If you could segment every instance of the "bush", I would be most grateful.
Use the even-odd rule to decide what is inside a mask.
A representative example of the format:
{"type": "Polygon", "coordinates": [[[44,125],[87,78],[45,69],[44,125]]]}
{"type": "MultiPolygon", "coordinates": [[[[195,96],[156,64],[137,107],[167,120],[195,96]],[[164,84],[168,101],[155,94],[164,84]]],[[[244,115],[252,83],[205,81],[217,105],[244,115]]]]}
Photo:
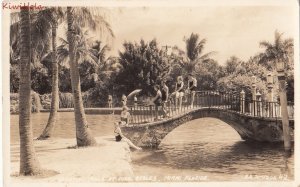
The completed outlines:
{"type": "MultiPolygon", "coordinates": [[[[19,94],[17,93],[11,93],[10,96],[10,113],[14,114],[18,114],[19,112],[19,94]]],[[[32,91],[31,94],[32,103],[31,112],[35,113],[41,111],[39,110],[43,108],[42,107],[39,94],[35,93],[37,92],[32,91]]]]}

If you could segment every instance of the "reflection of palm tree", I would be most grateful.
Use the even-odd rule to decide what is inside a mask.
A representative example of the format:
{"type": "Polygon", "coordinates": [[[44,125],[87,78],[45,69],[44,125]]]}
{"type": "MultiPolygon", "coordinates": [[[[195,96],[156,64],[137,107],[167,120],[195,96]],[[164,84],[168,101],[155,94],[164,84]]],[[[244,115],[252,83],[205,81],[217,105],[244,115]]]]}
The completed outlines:
{"type": "Polygon", "coordinates": [[[30,42],[30,26],[29,9],[23,7],[20,14],[20,49],[20,77],[23,77],[20,79],[19,96],[19,121],[20,143],[20,175],[34,175],[40,173],[40,168],[39,163],[36,157],[35,150],[33,144],[32,130],[31,123],[31,98],[30,94],[31,90],[30,63],[30,56],[31,58],[30,51],[31,47],[30,42]]]}
{"type": "MultiPolygon", "coordinates": [[[[264,41],[260,42],[260,46],[266,49],[265,50],[265,51],[259,55],[261,57],[260,58],[259,62],[264,65],[270,70],[274,70],[275,66],[275,61],[280,60],[284,61],[285,62],[291,62],[291,58],[293,58],[293,39],[289,38],[287,39],[283,39],[282,37],[283,33],[279,33],[278,31],[275,31],[275,35],[274,42],[273,44],[267,41],[264,41]]],[[[290,64],[285,64],[288,65],[290,64]]]]}
{"type": "Polygon", "coordinates": [[[179,57],[176,60],[181,67],[182,68],[187,72],[185,73],[192,73],[196,71],[196,67],[201,63],[209,62],[211,59],[210,57],[216,52],[210,52],[203,54],[203,50],[206,43],[206,39],[203,39],[199,41],[199,35],[197,34],[192,33],[189,38],[188,37],[185,41],[186,45],[186,50],[185,52],[177,48],[178,47],[173,48],[173,50],[177,51],[179,57]]]}

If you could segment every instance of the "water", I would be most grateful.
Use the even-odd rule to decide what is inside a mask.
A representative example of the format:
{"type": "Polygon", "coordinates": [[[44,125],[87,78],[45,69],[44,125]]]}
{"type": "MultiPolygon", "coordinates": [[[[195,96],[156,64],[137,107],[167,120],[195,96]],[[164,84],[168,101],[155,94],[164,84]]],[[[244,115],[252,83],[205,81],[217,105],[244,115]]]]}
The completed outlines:
{"type": "MultiPolygon", "coordinates": [[[[205,118],[194,120],[180,126],[167,135],[161,144],[157,149],[146,149],[142,151],[134,151],[131,156],[133,169],[136,176],[140,177],[140,180],[151,181],[170,181],[174,182],[187,181],[200,181],[205,180],[212,181],[237,180],[241,181],[248,180],[272,180],[293,179],[294,175],[293,171],[294,167],[294,155],[288,158],[284,155],[283,144],[277,144],[248,143],[241,140],[238,134],[227,124],[219,120],[211,118],[205,118]]],[[[94,136],[105,136],[109,135],[113,136],[113,122],[119,118],[118,116],[106,115],[87,115],[88,123],[94,136]]],[[[75,138],[74,113],[59,113],[57,126],[54,132],[54,137],[67,138],[75,138]]],[[[48,113],[32,114],[33,128],[34,136],[37,136],[41,133],[48,118],[48,113]]],[[[11,143],[18,141],[18,115],[11,115],[11,143]]]]}
{"type": "MultiPolygon", "coordinates": [[[[87,121],[93,135],[96,136],[100,136],[113,135],[114,126],[114,122],[119,119],[119,116],[109,115],[87,115],[87,121]]],[[[57,123],[53,132],[53,137],[66,138],[75,138],[75,121],[73,112],[59,112],[58,115],[57,123]]],[[[37,114],[32,114],[32,118],[33,136],[37,137],[41,134],[43,130],[46,125],[49,115],[49,113],[41,113],[37,114]]],[[[19,141],[19,129],[18,125],[19,115],[11,115],[11,133],[10,131],[11,138],[11,142],[19,141]]]]}

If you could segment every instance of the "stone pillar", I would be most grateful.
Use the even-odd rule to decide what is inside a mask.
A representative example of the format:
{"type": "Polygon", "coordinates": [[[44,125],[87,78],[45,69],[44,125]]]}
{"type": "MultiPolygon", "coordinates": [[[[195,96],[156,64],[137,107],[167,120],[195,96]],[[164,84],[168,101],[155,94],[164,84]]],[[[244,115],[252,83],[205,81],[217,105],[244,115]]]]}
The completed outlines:
{"type": "Polygon", "coordinates": [[[276,63],[277,73],[278,71],[279,90],[280,99],[281,111],[282,116],[281,114],[283,132],[284,146],[284,147],[286,151],[290,151],[291,149],[291,144],[289,128],[289,122],[287,106],[287,102],[286,85],[286,79],[284,70],[285,66],[284,62],[282,61],[277,61],[276,63]]]}
{"type": "Polygon", "coordinates": [[[251,110],[251,114],[255,116],[256,114],[255,109],[256,111],[256,77],[254,76],[252,76],[252,101],[251,110]]]}
{"type": "Polygon", "coordinates": [[[273,87],[274,80],[271,72],[269,72],[267,76],[267,89],[268,87],[267,102],[266,104],[267,108],[267,116],[270,117],[275,117],[275,114],[276,106],[274,102],[273,89],[274,85],[273,87]]]}
{"type": "Polygon", "coordinates": [[[240,111],[241,113],[245,113],[245,93],[243,89],[240,93],[240,111]]]}

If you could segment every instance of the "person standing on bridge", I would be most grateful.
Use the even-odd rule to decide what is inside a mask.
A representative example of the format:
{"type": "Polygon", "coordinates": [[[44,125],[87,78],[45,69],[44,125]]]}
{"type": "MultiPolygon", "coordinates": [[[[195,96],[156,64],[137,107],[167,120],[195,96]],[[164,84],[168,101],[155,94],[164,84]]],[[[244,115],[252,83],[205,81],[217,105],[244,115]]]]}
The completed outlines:
{"type": "Polygon", "coordinates": [[[175,95],[176,93],[175,105],[176,109],[178,106],[178,102],[179,104],[179,109],[181,109],[182,103],[182,99],[184,95],[184,91],[183,86],[184,88],[183,78],[182,76],[178,76],[177,79],[177,81],[175,87],[175,95]]]}
{"type": "Polygon", "coordinates": [[[190,95],[190,105],[192,109],[193,107],[194,101],[197,85],[197,79],[190,73],[188,76],[188,91],[190,95]]]}
{"type": "Polygon", "coordinates": [[[167,117],[167,111],[166,107],[169,96],[169,89],[167,85],[166,86],[166,81],[162,81],[162,85],[160,86],[162,86],[161,90],[162,98],[162,105],[163,117],[167,117]]]}
{"type": "Polygon", "coordinates": [[[162,94],[160,90],[160,86],[159,85],[155,85],[154,87],[155,93],[156,91],[156,95],[153,99],[153,103],[155,104],[155,119],[153,120],[158,120],[158,110],[160,105],[161,107],[162,101],[162,94]]]}

